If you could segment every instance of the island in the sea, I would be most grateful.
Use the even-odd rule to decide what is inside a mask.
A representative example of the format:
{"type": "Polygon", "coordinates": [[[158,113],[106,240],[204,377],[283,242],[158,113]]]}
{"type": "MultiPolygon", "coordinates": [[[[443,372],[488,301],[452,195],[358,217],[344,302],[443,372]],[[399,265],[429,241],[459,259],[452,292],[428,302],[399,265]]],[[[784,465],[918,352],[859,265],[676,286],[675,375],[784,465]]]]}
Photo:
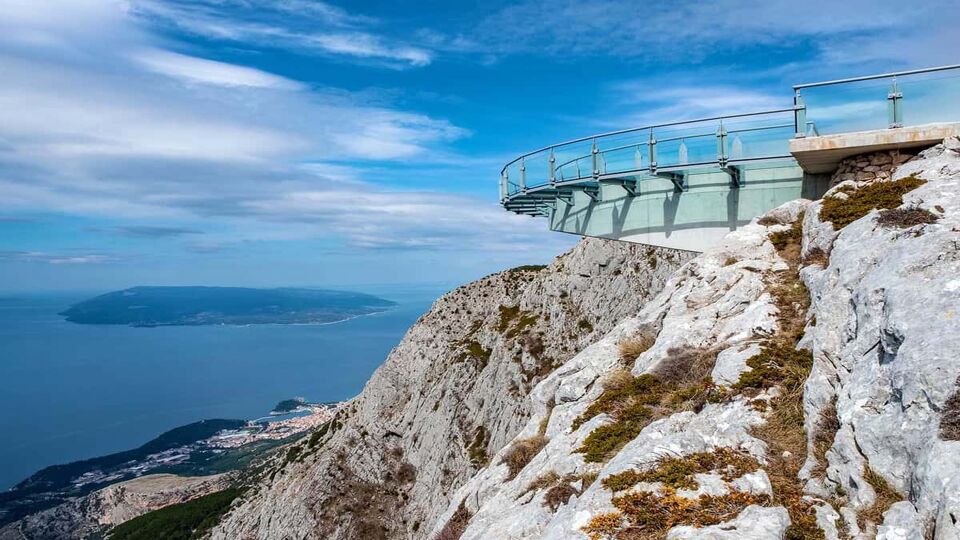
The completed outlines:
{"type": "Polygon", "coordinates": [[[229,287],[171,286],[140,286],[101,295],[76,304],[61,313],[67,321],[83,324],[113,324],[137,326],[205,325],[296,324],[312,324],[338,322],[359,316],[380,312],[395,306],[394,302],[368,294],[344,291],[303,288],[283,288],[265,289],[229,287]]]}

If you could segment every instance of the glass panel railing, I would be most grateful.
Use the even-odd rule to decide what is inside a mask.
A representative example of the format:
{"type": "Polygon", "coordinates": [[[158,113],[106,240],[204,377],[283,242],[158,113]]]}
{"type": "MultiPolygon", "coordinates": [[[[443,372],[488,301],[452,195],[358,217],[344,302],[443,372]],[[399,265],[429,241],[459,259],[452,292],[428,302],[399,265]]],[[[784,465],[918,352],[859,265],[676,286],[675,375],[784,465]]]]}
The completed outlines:
{"type": "Polygon", "coordinates": [[[888,128],[886,100],[889,84],[882,81],[866,81],[842,85],[819,87],[803,90],[801,96],[806,109],[807,121],[812,122],[819,134],[827,134],[888,128]]]}
{"type": "Polygon", "coordinates": [[[811,124],[806,135],[830,134],[891,128],[960,120],[960,66],[945,66],[938,68],[800,85],[795,87],[798,103],[805,107],[804,114],[811,124]]]}
{"type": "Polygon", "coordinates": [[[901,121],[904,126],[919,125],[942,122],[953,122],[960,121],[960,72],[947,72],[921,78],[902,77],[897,80],[897,88],[900,95],[898,106],[901,116],[901,121]]]}

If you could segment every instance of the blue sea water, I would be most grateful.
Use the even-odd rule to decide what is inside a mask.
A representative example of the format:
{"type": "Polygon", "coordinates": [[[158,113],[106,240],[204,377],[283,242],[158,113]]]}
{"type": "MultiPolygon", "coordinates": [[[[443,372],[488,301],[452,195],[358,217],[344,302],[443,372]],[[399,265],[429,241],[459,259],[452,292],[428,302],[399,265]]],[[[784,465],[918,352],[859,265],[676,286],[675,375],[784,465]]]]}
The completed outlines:
{"type": "Polygon", "coordinates": [[[0,490],[8,488],[43,467],[134,448],[169,429],[205,418],[253,419],[264,416],[279,400],[300,396],[319,402],[343,400],[355,396],[412,324],[444,290],[438,286],[401,289],[362,290],[398,302],[398,306],[390,311],[327,325],[197,326],[145,328],[67,323],[56,313],[91,294],[56,294],[6,295],[0,296],[0,490]]]}

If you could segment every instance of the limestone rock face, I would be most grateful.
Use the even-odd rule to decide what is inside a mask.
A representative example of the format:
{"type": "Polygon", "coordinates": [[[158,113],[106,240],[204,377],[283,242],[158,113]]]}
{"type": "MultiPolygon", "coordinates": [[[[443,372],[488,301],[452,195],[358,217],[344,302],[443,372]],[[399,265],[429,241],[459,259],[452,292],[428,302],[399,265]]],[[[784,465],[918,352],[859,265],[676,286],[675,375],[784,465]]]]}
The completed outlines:
{"type": "MultiPolygon", "coordinates": [[[[846,495],[850,509],[869,507],[877,497],[876,488],[865,477],[870,469],[879,476],[906,501],[894,504],[886,515],[877,537],[892,538],[923,538],[928,527],[934,539],[960,538],[960,441],[941,437],[941,420],[949,397],[958,392],[957,384],[960,373],[960,156],[955,141],[930,149],[895,171],[894,179],[914,175],[928,182],[904,197],[904,207],[929,209],[937,221],[903,228],[878,225],[877,210],[835,233],[831,224],[820,221],[817,202],[806,215],[806,227],[819,247],[830,254],[827,267],[809,266],[802,273],[811,294],[816,323],[807,329],[805,340],[814,352],[814,368],[805,388],[808,428],[828,403],[834,402],[841,426],[827,454],[826,481],[811,480],[810,491],[824,493],[839,490],[846,495]]],[[[807,471],[815,465],[811,457],[807,471]]]]}
{"type": "Polygon", "coordinates": [[[588,238],[544,269],[518,269],[496,274],[454,290],[436,301],[431,310],[419,319],[358,396],[316,447],[304,446],[300,458],[276,465],[213,532],[213,538],[428,538],[434,524],[452,501],[452,492],[485,467],[491,458],[527,424],[538,403],[526,398],[538,382],[631,314],[636,314],[693,253],[588,238]]]}
{"type": "MultiPolygon", "coordinates": [[[[655,343],[629,364],[633,375],[652,373],[678,351],[691,348],[719,351],[711,376],[716,385],[731,386],[750,369],[746,360],[761,351],[759,341],[778,332],[778,310],[762,278],[788,268],[768,237],[802,215],[802,260],[809,261],[798,273],[812,297],[799,347],[812,352],[813,365],[803,389],[802,405],[807,442],[807,459],[795,480],[825,538],[960,539],[960,256],[960,141],[950,140],[905,163],[897,156],[867,156],[849,167],[878,167],[878,174],[843,181],[857,187],[914,175],[928,182],[905,196],[902,208],[928,210],[934,221],[910,226],[880,225],[876,209],[838,232],[819,217],[821,202],[793,201],[728,236],[723,244],[684,264],[655,299],[547,376],[530,393],[532,416],[514,440],[495,454],[489,464],[454,493],[445,512],[431,526],[438,535],[459,507],[471,514],[460,539],[588,539],[585,529],[594,517],[614,513],[613,496],[603,481],[626,470],[649,470],[666,457],[730,448],[757,458],[760,471],[724,481],[714,474],[697,474],[697,491],[676,490],[676,495],[689,501],[702,494],[770,493],[771,483],[765,472],[775,458],[754,430],[772,419],[757,402],[777,398],[777,387],[672,414],[651,422],[603,463],[589,463],[578,450],[592,431],[615,420],[606,413],[575,423],[604,392],[604,377],[620,365],[618,343],[654,328],[655,343]],[[545,445],[514,477],[508,468],[512,445],[540,434],[547,438],[545,445]],[[550,504],[547,478],[562,478],[567,499],[550,504]],[[835,407],[835,425],[825,421],[835,407]]],[[[782,539],[791,525],[791,514],[775,500],[746,506],[735,518],[710,527],[674,526],[666,538],[709,538],[782,539]]],[[[658,483],[640,482],[625,493],[656,492],[658,483]]]]}
{"type": "MultiPolygon", "coordinates": [[[[602,485],[604,479],[627,470],[648,468],[664,456],[681,456],[723,448],[734,448],[762,459],[766,450],[763,443],[749,434],[750,427],[763,423],[761,414],[744,399],[704,406],[699,412],[685,411],[654,421],[604,464],[588,463],[577,450],[593,430],[611,421],[607,415],[598,415],[574,429],[573,422],[602,394],[604,376],[617,368],[621,361],[617,344],[647,329],[658,328],[656,341],[631,364],[634,376],[649,372],[677,350],[720,350],[719,357],[730,360],[718,363],[713,376],[726,384],[741,371],[735,358],[747,350],[754,350],[759,336],[776,332],[776,308],[763,283],[763,274],[787,268],[766,236],[773,229],[783,229],[803,211],[808,201],[795,201],[773,211],[770,226],[752,223],[728,235],[724,243],[688,262],[667,283],[662,292],[637,313],[623,319],[612,331],[571,359],[540,383],[531,394],[534,414],[517,439],[534,436],[548,417],[545,435],[550,441],[516,477],[510,480],[503,459],[509,448],[495,455],[490,465],[457,491],[446,513],[433,527],[437,533],[461,502],[474,514],[461,538],[467,540],[496,538],[547,539],[588,538],[582,530],[594,516],[613,511],[611,491],[602,485]],[[529,490],[530,484],[549,470],[561,477],[598,476],[554,512],[544,504],[545,491],[529,490]]],[[[741,520],[719,529],[674,528],[671,538],[780,538],[790,521],[782,508],[748,507],[741,520]]],[[[733,482],[743,492],[770,493],[770,482],[763,473],[758,477],[742,477],[733,482]]],[[[685,494],[692,497],[705,493],[721,495],[730,491],[724,482],[698,477],[699,492],[685,494]]]]}
{"type": "Polygon", "coordinates": [[[227,474],[198,477],[182,477],[169,474],[155,474],[115,484],[12,523],[0,529],[0,540],[16,540],[27,538],[34,540],[52,540],[98,538],[106,530],[148,512],[183,502],[227,488],[229,483],[227,474]]]}

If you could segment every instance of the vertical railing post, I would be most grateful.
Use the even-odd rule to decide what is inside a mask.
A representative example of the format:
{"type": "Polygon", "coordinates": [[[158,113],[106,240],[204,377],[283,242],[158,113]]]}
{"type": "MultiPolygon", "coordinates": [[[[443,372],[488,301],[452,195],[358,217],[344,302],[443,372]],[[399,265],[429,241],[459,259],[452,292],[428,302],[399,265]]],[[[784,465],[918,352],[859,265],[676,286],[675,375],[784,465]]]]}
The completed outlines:
{"type": "Polygon", "coordinates": [[[717,161],[720,167],[726,167],[728,160],[726,149],[726,141],[727,133],[721,119],[717,133],[717,161]]]}
{"type": "Polygon", "coordinates": [[[598,179],[600,172],[598,158],[599,158],[598,154],[599,152],[595,138],[592,142],[591,152],[592,162],[592,174],[594,179],[598,179]]]}
{"type": "Polygon", "coordinates": [[[902,109],[902,105],[901,103],[903,96],[898,87],[896,77],[893,77],[890,90],[888,94],[888,128],[898,128],[903,126],[902,109]]]}
{"type": "Polygon", "coordinates": [[[556,184],[555,171],[555,160],[554,149],[551,147],[549,151],[548,168],[548,176],[551,186],[554,186],[556,184]]]}
{"type": "Polygon", "coordinates": [[[520,165],[520,190],[524,192],[526,191],[526,175],[525,158],[521,158],[520,165]]]}
{"type": "Polygon", "coordinates": [[[806,120],[807,112],[805,102],[798,88],[795,92],[794,100],[795,132],[795,138],[802,138],[806,136],[806,120]]]}
{"type": "Polygon", "coordinates": [[[505,201],[508,196],[508,183],[506,169],[501,172],[500,185],[500,197],[501,201],[505,201]]]}
{"type": "Polygon", "coordinates": [[[654,135],[653,129],[651,127],[649,134],[648,146],[649,154],[649,164],[648,166],[651,173],[655,175],[657,167],[657,148],[656,150],[657,141],[654,135]]]}

